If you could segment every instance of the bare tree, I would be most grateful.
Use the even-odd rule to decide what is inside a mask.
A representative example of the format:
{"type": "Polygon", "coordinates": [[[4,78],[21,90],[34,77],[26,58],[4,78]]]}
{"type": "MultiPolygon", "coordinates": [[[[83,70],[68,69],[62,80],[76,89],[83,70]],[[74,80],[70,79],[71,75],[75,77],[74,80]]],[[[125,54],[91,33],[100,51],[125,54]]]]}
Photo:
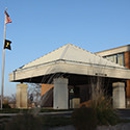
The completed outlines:
{"type": "Polygon", "coordinates": [[[40,105],[41,95],[41,85],[40,84],[32,83],[28,83],[28,99],[29,103],[33,103],[32,102],[36,104],[36,105],[40,105]]]}

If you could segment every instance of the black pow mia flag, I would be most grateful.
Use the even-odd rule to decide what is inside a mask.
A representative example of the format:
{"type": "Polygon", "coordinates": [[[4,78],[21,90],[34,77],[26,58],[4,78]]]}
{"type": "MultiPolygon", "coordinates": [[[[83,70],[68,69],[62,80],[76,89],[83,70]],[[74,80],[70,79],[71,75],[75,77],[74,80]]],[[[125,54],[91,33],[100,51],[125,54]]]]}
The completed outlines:
{"type": "Polygon", "coordinates": [[[11,45],[9,44],[13,43],[11,41],[6,39],[4,45],[4,49],[8,49],[11,50],[11,45]]]}

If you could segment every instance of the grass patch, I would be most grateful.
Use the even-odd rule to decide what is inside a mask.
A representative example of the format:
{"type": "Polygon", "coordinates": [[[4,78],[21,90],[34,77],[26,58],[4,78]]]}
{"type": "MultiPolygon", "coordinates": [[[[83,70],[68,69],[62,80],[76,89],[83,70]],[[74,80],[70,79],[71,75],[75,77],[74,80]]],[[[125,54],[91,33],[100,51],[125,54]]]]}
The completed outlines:
{"type": "MultiPolygon", "coordinates": [[[[17,128],[17,130],[21,130],[25,129],[24,125],[25,127],[26,125],[26,129],[32,128],[30,129],[33,130],[34,130],[38,128],[37,125],[38,126],[42,127],[42,129],[46,130],[51,127],[56,127],[60,126],[73,125],[78,126],[77,125],[81,126],[81,124],[86,125],[85,127],[89,127],[88,126],[88,123],[90,127],[91,126],[90,124],[92,123],[93,125],[94,120],[93,120],[94,118],[96,123],[97,121],[99,124],[96,125],[101,125],[97,120],[95,116],[96,116],[95,110],[94,109],[92,110],[84,108],[80,108],[78,109],[74,109],[72,116],[72,118],[67,116],[57,115],[38,115],[34,116],[30,108],[29,110],[26,109],[25,111],[25,109],[20,113],[16,116],[11,117],[9,116],[0,116],[0,130],[13,130],[17,128]],[[91,122],[89,122],[91,118],[91,122]],[[92,112],[95,111],[94,113],[92,112]],[[32,125],[33,127],[30,126],[32,125]],[[73,117],[73,121],[72,119],[73,117]]],[[[130,123],[130,120],[128,119],[121,119],[116,123],[130,123]]],[[[99,117],[102,113],[100,121],[104,120],[104,115],[106,115],[106,112],[104,113],[103,114],[100,108],[99,115],[99,117]]],[[[43,111],[42,109],[43,112],[51,112],[49,109],[49,111],[47,110],[43,111]]],[[[81,128],[81,130],[85,130],[86,128],[81,128]]],[[[53,110],[58,112],[60,110],[53,110]]],[[[88,129],[91,130],[90,128],[88,129]]],[[[62,109],[61,111],[63,111],[62,109]]],[[[106,122],[106,119],[105,120],[106,122]]]]}
{"type": "Polygon", "coordinates": [[[13,129],[21,130],[25,129],[38,130],[36,129],[43,130],[43,129],[46,130],[48,128],[52,127],[63,126],[70,125],[72,124],[71,119],[71,117],[58,115],[57,114],[55,115],[35,115],[32,110],[27,110],[29,111],[25,110],[27,111],[21,111],[23,112],[18,114],[18,115],[10,117],[6,116],[1,116],[0,119],[1,120],[0,125],[0,130],[15,130],[13,129]]]}
{"type": "Polygon", "coordinates": [[[58,117],[50,116],[45,116],[47,117],[43,116],[42,120],[43,124],[43,126],[50,127],[62,126],[71,125],[72,123],[71,118],[70,117],[56,116],[58,117]]]}

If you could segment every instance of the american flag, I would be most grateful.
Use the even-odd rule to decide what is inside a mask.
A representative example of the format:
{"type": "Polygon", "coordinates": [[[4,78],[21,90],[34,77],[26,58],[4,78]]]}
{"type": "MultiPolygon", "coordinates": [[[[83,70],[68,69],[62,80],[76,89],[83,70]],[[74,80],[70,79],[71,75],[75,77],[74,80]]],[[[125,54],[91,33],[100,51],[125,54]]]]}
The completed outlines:
{"type": "Polygon", "coordinates": [[[6,10],[5,12],[5,17],[6,15],[5,20],[5,24],[11,23],[12,21],[8,13],[7,12],[6,10]]]}

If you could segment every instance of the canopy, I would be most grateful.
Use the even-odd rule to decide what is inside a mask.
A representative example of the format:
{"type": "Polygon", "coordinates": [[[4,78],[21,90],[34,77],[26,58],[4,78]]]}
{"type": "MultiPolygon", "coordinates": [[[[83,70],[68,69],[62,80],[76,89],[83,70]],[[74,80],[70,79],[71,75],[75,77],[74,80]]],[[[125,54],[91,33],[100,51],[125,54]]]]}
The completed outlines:
{"type": "Polygon", "coordinates": [[[124,67],[114,63],[96,54],[90,52],[74,45],[72,44],[67,44],[63,46],[39,58],[27,64],[26,64],[19,68],[13,71],[10,75],[10,81],[15,82],[37,82],[42,83],[46,81],[47,76],[51,75],[60,74],[78,75],[91,76],[97,76],[113,78],[126,79],[130,79],[130,70],[124,67]]]}

